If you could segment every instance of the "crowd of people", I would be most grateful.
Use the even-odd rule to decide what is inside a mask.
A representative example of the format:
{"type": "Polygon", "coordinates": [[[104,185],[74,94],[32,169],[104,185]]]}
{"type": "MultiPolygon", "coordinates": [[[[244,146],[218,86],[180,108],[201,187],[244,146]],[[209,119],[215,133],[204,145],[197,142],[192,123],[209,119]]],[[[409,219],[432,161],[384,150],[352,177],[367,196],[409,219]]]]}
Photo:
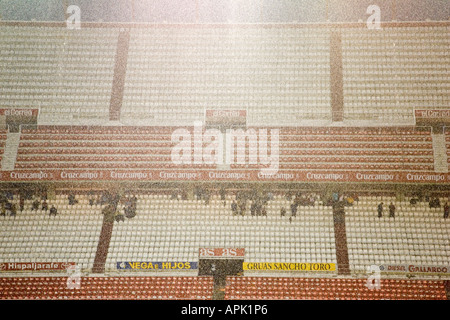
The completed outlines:
{"type": "Polygon", "coordinates": [[[28,190],[26,191],[22,191],[17,195],[19,199],[19,208],[17,208],[17,204],[14,201],[14,194],[10,191],[6,191],[0,194],[0,216],[5,216],[7,215],[15,217],[18,211],[23,212],[25,209],[25,200],[32,200],[31,207],[31,211],[48,211],[50,216],[54,215],[55,217],[57,214],[57,209],[53,204],[50,208],[47,199],[47,192],[40,192],[37,194],[31,192],[28,190]]]}

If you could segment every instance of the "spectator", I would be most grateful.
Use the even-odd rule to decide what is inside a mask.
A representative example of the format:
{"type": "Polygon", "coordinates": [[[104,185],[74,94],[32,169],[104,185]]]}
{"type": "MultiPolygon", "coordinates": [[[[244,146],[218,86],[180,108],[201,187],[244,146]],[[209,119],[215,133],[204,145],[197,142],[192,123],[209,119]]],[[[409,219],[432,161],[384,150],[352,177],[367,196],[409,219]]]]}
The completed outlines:
{"type": "Polygon", "coordinates": [[[1,202],[0,209],[0,216],[6,216],[6,207],[4,202],[1,202]]]}
{"type": "MultiPolygon", "coordinates": [[[[117,222],[121,221],[125,221],[124,215],[118,210],[115,213],[115,219],[117,222]]],[[[126,208],[124,206],[123,210],[125,211],[126,208]]]]}
{"type": "Polygon", "coordinates": [[[385,203],[381,202],[378,206],[377,211],[378,209],[378,218],[381,218],[383,213],[383,204],[385,203]]]}
{"type": "Polygon", "coordinates": [[[444,219],[447,219],[449,216],[450,209],[448,203],[446,202],[444,206],[444,219]]]}
{"type": "Polygon", "coordinates": [[[291,215],[295,217],[297,213],[297,209],[298,205],[297,203],[293,203],[292,205],[291,203],[291,215]]]}
{"type": "Polygon", "coordinates": [[[10,216],[11,216],[15,217],[17,213],[16,204],[12,204],[11,207],[10,212],[10,216]]]}
{"type": "Polygon", "coordinates": [[[89,205],[92,206],[93,206],[95,202],[95,198],[93,193],[91,190],[89,193],[89,205]]]}
{"type": "Polygon", "coordinates": [[[24,210],[24,206],[25,200],[23,196],[21,194],[19,202],[20,211],[22,212],[24,210]]]}
{"type": "Polygon", "coordinates": [[[32,202],[32,207],[31,211],[35,210],[37,211],[39,207],[39,203],[40,204],[38,200],[37,199],[32,202]]]}
{"type": "Polygon", "coordinates": [[[237,204],[233,199],[233,202],[231,204],[231,209],[233,213],[233,215],[237,215],[237,212],[238,208],[237,204]]]}
{"type": "Polygon", "coordinates": [[[280,214],[282,217],[286,215],[286,210],[283,206],[280,210],[280,214]]]}
{"type": "Polygon", "coordinates": [[[418,199],[416,198],[411,198],[410,203],[410,205],[415,206],[417,203],[418,199]]]}
{"type": "Polygon", "coordinates": [[[49,212],[49,216],[53,215],[56,216],[57,214],[57,210],[53,204],[52,207],[51,207],[49,212]]]}
{"type": "Polygon", "coordinates": [[[240,200],[239,208],[240,210],[241,215],[243,216],[245,215],[246,207],[246,200],[244,199],[242,200],[240,200]]]}
{"type": "Polygon", "coordinates": [[[261,212],[262,216],[267,216],[267,212],[265,207],[266,206],[262,207],[262,211],[261,212]]]}
{"type": "Polygon", "coordinates": [[[224,201],[225,201],[226,197],[226,193],[224,188],[222,187],[221,187],[219,192],[221,200],[224,201]]]}
{"type": "Polygon", "coordinates": [[[393,205],[392,201],[389,207],[389,217],[395,218],[395,212],[396,208],[394,204],[393,205]]]}
{"type": "Polygon", "coordinates": [[[254,216],[256,211],[256,207],[257,207],[255,202],[254,201],[251,205],[250,210],[251,215],[254,216]]]}
{"type": "Polygon", "coordinates": [[[48,209],[48,204],[46,200],[44,200],[42,204],[41,210],[47,211],[48,209]]]}
{"type": "Polygon", "coordinates": [[[75,195],[72,193],[71,192],[68,196],[69,205],[73,205],[79,202],[78,201],[77,199],[76,201],[75,195]]]}

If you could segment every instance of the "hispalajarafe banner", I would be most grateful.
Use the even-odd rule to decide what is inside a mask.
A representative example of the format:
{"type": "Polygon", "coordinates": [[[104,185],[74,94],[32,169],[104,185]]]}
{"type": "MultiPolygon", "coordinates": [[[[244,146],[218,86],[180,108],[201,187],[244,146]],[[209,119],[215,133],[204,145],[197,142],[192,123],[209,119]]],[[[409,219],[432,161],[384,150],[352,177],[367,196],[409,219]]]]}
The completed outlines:
{"type": "Polygon", "coordinates": [[[122,270],[191,270],[198,269],[198,262],[117,262],[117,269],[122,270]]]}
{"type": "Polygon", "coordinates": [[[440,274],[449,274],[450,266],[446,266],[428,265],[425,266],[421,265],[408,264],[394,265],[387,264],[379,266],[381,272],[392,273],[417,273],[440,274]]]}
{"type": "Polygon", "coordinates": [[[184,170],[30,170],[4,171],[0,172],[0,181],[14,182],[15,181],[232,181],[236,182],[243,181],[263,181],[282,182],[286,181],[299,182],[353,182],[376,183],[413,183],[444,184],[450,182],[450,173],[414,172],[395,172],[335,171],[331,172],[325,171],[281,171],[272,175],[266,175],[256,170],[195,170],[188,169],[184,170]]]}
{"type": "Polygon", "coordinates": [[[306,271],[323,272],[327,272],[336,271],[336,265],[333,263],[243,263],[243,270],[246,271],[306,271]]]}
{"type": "Polygon", "coordinates": [[[13,271],[57,271],[66,270],[70,266],[74,266],[77,264],[74,262],[28,262],[24,263],[0,263],[0,272],[13,271]]]}

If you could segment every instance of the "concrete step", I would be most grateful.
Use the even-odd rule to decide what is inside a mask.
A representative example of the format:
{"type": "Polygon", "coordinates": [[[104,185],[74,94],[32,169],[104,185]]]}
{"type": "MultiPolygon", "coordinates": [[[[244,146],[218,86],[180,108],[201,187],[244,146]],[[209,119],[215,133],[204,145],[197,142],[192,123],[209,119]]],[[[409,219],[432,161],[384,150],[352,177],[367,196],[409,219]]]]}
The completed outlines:
{"type": "Polygon", "coordinates": [[[9,171],[13,170],[16,162],[18,148],[21,134],[19,133],[7,133],[7,138],[3,156],[1,164],[1,170],[4,171],[9,171]]]}

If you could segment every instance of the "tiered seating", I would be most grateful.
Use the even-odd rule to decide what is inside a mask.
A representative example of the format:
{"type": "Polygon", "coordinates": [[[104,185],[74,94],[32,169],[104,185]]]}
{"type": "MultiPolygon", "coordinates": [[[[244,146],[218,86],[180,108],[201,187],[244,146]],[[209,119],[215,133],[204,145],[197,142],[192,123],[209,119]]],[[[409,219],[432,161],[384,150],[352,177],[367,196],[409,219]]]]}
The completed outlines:
{"type": "Polygon", "coordinates": [[[192,125],[194,120],[203,120],[205,109],[228,109],[248,110],[248,124],[253,125],[265,125],[269,123],[283,125],[298,125],[306,121],[317,120],[322,123],[331,121],[330,93],[330,72],[329,33],[327,29],[302,28],[265,28],[253,26],[245,27],[216,26],[212,27],[200,27],[167,26],[163,27],[131,29],[131,35],[127,71],[121,120],[130,124],[155,125],[162,123],[169,125],[192,125]]]}
{"type": "Polygon", "coordinates": [[[109,119],[109,107],[114,71],[115,56],[118,36],[118,30],[114,28],[90,28],[84,27],[80,30],[71,30],[64,27],[22,26],[0,26],[0,85],[2,92],[0,99],[0,105],[19,108],[40,107],[40,123],[70,123],[74,122],[85,123],[92,118],[96,121],[109,119]]]}
{"type": "Polygon", "coordinates": [[[6,145],[7,135],[7,131],[5,130],[0,130],[0,164],[3,157],[4,151],[6,145]]]}
{"type": "Polygon", "coordinates": [[[450,129],[448,128],[446,128],[445,131],[445,137],[447,152],[447,156],[449,168],[450,171],[450,129]]]}
{"type": "MultiPolygon", "coordinates": [[[[412,264],[420,266],[443,266],[448,265],[450,254],[450,219],[443,219],[443,209],[430,209],[427,203],[419,203],[415,206],[411,206],[408,201],[396,201],[394,197],[361,197],[359,202],[352,207],[346,208],[346,226],[350,268],[354,272],[366,272],[368,267],[373,264],[377,265],[390,264],[394,265],[405,264],[412,264]],[[395,218],[389,218],[389,206],[392,201],[396,207],[396,213],[395,218]],[[382,218],[378,218],[377,205],[383,201],[384,205],[384,213],[382,218]]],[[[449,199],[441,199],[442,206],[449,199]]]]}
{"type": "MultiPolygon", "coordinates": [[[[171,142],[171,134],[176,128],[164,127],[53,127],[49,126],[31,130],[23,130],[16,163],[16,169],[46,169],[107,168],[111,169],[130,168],[183,168],[214,169],[215,165],[176,165],[171,160],[171,151],[175,144],[171,142]]],[[[432,136],[429,131],[417,131],[412,128],[280,128],[280,168],[291,170],[373,170],[434,171],[432,136]]],[[[263,165],[233,165],[231,169],[257,169],[263,165]]]]}
{"type": "MultiPolygon", "coordinates": [[[[316,169],[329,170],[373,170],[434,171],[432,138],[430,131],[418,131],[412,128],[290,128],[280,130],[280,169],[305,169],[312,170],[316,169]]],[[[232,168],[253,167],[246,165],[232,165],[232,168]]]]}
{"type": "Polygon", "coordinates": [[[80,280],[80,289],[69,289],[67,283],[69,278],[65,277],[10,277],[8,278],[0,278],[0,299],[17,300],[56,300],[69,299],[92,300],[117,299],[173,300],[177,299],[184,300],[208,300],[212,299],[213,281],[212,277],[82,277],[80,280]]]}
{"type": "Polygon", "coordinates": [[[296,217],[289,221],[290,211],[288,201],[280,197],[270,202],[267,208],[267,217],[250,215],[248,203],[246,216],[233,216],[230,209],[231,199],[228,198],[226,205],[214,196],[209,205],[196,200],[170,200],[169,196],[142,195],[138,196],[137,214],[134,218],[114,224],[106,266],[106,269],[115,269],[117,261],[198,261],[199,248],[209,247],[236,248],[245,248],[245,262],[294,262],[317,263],[336,263],[336,259],[332,209],[321,205],[310,207],[299,207],[296,217]],[[286,217],[280,217],[280,207],[285,206],[288,213],[286,217]]]}
{"type": "Polygon", "coordinates": [[[49,216],[49,211],[31,211],[31,201],[27,199],[23,213],[19,209],[19,203],[18,199],[13,200],[18,209],[16,217],[5,216],[0,218],[0,240],[2,247],[0,254],[0,263],[15,262],[75,262],[83,270],[91,270],[96,252],[103,219],[100,206],[89,206],[86,197],[79,196],[79,203],[72,206],[68,205],[67,196],[63,195],[57,195],[55,200],[48,200],[49,208],[53,203],[58,211],[58,216],[49,216]]]}
{"type": "Polygon", "coordinates": [[[344,119],[349,120],[365,120],[396,123],[412,123],[414,119],[413,110],[427,108],[437,109],[449,107],[450,97],[448,93],[450,82],[448,75],[450,64],[448,49],[449,28],[445,26],[426,26],[428,27],[388,28],[381,30],[370,30],[366,28],[354,28],[342,29],[343,74],[344,78],[344,119]]]}
{"type": "Polygon", "coordinates": [[[173,164],[171,160],[171,148],[175,145],[171,141],[171,135],[175,128],[161,127],[76,127],[49,127],[41,127],[36,130],[23,130],[19,147],[16,165],[16,169],[28,169],[32,168],[49,169],[66,169],[89,168],[109,169],[132,168],[181,168],[185,167],[204,168],[215,168],[209,165],[202,165],[186,166],[173,164]]]}
{"type": "Polygon", "coordinates": [[[367,279],[361,279],[294,278],[242,277],[228,277],[225,296],[226,299],[237,300],[275,300],[279,299],[312,300],[374,300],[382,299],[389,300],[446,300],[446,295],[443,281],[427,281],[383,279],[380,282],[381,288],[371,290],[366,287],[367,279]]]}

